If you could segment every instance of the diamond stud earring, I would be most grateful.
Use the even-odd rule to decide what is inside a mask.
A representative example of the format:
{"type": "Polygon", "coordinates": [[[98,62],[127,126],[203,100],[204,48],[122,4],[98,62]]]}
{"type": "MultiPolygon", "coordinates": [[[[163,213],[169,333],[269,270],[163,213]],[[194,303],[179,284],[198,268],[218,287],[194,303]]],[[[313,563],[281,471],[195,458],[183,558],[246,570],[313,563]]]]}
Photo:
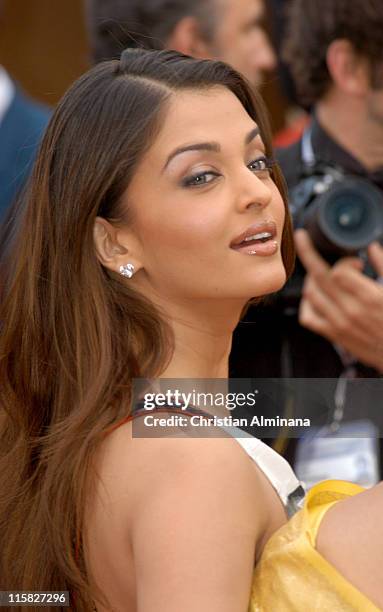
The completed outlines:
{"type": "Polygon", "coordinates": [[[128,263],[125,265],[120,266],[119,270],[120,274],[128,278],[130,278],[133,276],[135,268],[133,264],[129,263],[128,263]]]}

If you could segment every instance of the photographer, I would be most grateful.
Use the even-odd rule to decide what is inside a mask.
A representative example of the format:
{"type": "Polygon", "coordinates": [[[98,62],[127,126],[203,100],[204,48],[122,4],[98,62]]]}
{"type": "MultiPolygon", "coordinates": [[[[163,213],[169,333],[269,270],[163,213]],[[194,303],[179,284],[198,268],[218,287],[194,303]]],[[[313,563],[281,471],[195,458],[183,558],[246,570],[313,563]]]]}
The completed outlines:
{"type": "MultiPolygon", "coordinates": [[[[330,0],[320,4],[314,0],[299,0],[292,2],[285,51],[285,56],[293,75],[297,89],[303,103],[313,107],[313,122],[305,137],[317,163],[339,166],[346,174],[365,178],[383,192],[383,51],[381,41],[383,26],[383,4],[377,0],[364,1],[330,0]]],[[[299,258],[307,270],[299,316],[301,324],[351,352],[364,364],[383,372],[383,288],[362,274],[362,263],[356,260],[340,261],[332,268],[323,261],[315,251],[307,236],[299,235],[296,242],[299,258]]],[[[279,159],[291,194],[293,189],[302,178],[306,161],[302,141],[280,152],[279,159]]],[[[369,248],[370,260],[379,277],[383,273],[383,251],[378,245],[369,248]]]]}
{"type": "MultiPolygon", "coordinates": [[[[289,188],[290,202],[296,227],[310,226],[309,231],[296,231],[297,262],[296,271],[288,287],[271,302],[251,309],[235,334],[231,359],[231,376],[318,378],[338,379],[342,377],[377,377],[383,373],[383,287],[379,281],[383,273],[383,249],[376,241],[382,236],[383,192],[383,3],[379,0],[322,0],[291,0],[284,56],[292,72],[301,102],[312,110],[312,118],[302,140],[276,154],[289,188]],[[315,218],[313,211],[321,194],[332,181],[335,186],[355,188],[350,199],[342,202],[342,206],[348,206],[347,215],[359,214],[368,198],[374,225],[363,249],[329,249],[329,243],[313,229],[315,218]],[[352,184],[353,179],[364,179],[364,183],[352,184]]],[[[337,408],[341,418],[356,414],[356,402],[366,417],[375,400],[365,395],[362,399],[350,393],[347,402],[334,400],[334,413],[337,408]]],[[[317,406],[310,397],[306,408],[316,414],[324,410],[322,405],[317,406]]],[[[370,452],[371,465],[377,461],[370,452]]],[[[333,414],[326,423],[334,420],[333,414]]]]}

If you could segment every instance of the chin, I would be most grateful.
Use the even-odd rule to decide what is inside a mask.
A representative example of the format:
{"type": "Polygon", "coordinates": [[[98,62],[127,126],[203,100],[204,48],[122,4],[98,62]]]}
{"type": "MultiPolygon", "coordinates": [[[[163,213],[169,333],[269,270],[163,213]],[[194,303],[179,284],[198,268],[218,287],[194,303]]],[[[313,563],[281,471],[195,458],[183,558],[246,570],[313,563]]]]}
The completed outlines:
{"type": "Polygon", "coordinates": [[[254,282],[252,287],[253,293],[252,297],[260,297],[277,292],[282,289],[286,282],[286,272],[283,264],[273,269],[269,269],[267,273],[262,273],[262,278],[258,277],[256,285],[256,293],[254,296],[254,282]]]}

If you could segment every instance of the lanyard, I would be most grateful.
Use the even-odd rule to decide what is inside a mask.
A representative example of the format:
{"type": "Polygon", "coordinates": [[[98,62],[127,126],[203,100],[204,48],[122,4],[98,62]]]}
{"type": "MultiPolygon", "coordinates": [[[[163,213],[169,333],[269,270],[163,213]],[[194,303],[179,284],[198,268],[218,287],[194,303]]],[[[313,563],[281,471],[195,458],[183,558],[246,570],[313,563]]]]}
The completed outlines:
{"type": "Polygon", "coordinates": [[[301,152],[302,160],[306,166],[311,167],[315,166],[316,160],[312,144],[312,129],[310,125],[304,132],[302,136],[301,143],[301,152]]]}

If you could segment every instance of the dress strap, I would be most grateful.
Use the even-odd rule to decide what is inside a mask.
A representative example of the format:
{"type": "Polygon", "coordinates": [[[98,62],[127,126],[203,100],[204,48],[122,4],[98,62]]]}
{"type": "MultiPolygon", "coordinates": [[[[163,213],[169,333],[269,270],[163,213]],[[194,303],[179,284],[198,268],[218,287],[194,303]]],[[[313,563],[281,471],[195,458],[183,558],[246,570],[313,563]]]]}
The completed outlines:
{"type": "Polygon", "coordinates": [[[302,508],[305,496],[305,491],[302,485],[295,475],[289,463],[280,455],[270,447],[255,437],[246,438],[242,437],[235,437],[236,440],[253,460],[268,479],[278,494],[285,508],[286,513],[289,518],[302,508]]]}
{"type": "Polygon", "coordinates": [[[103,433],[104,437],[105,437],[124,424],[133,420],[138,417],[154,413],[167,413],[171,412],[188,416],[199,416],[212,417],[209,414],[199,409],[192,407],[188,407],[187,409],[177,408],[173,406],[157,406],[154,408],[149,410],[144,407],[143,401],[139,401],[134,407],[130,415],[126,416],[120,421],[107,428],[103,433]]]}

